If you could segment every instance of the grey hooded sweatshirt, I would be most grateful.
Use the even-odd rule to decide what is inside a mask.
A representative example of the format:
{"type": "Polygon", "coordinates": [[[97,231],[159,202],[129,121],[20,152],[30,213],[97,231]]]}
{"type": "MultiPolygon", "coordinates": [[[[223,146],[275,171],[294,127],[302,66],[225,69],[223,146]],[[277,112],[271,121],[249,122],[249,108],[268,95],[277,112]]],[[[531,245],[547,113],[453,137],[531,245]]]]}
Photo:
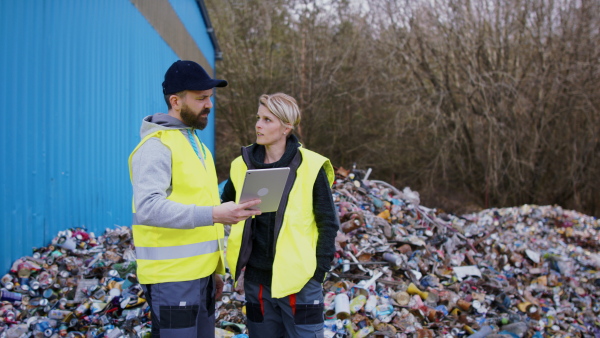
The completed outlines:
{"type": "MultiPolygon", "coordinates": [[[[166,199],[172,192],[171,177],[171,150],[157,138],[153,137],[146,141],[136,152],[133,156],[131,165],[132,169],[133,192],[136,211],[134,217],[133,224],[140,224],[159,227],[182,229],[192,229],[196,227],[209,225],[213,224],[212,218],[213,206],[205,206],[187,205],[166,199]]],[[[188,129],[192,129],[181,121],[169,115],[162,113],[158,113],[144,118],[142,124],[140,132],[142,138],[158,130],[166,130],[179,129],[189,141],[188,129]]],[[[199,156],[203,164],[205,165],[201,150],[199,156]]],[[[195,143],[195,138],[190,141],[195,143]]],[[[196,149],[201,149],[199,144],[196,149]]]]}

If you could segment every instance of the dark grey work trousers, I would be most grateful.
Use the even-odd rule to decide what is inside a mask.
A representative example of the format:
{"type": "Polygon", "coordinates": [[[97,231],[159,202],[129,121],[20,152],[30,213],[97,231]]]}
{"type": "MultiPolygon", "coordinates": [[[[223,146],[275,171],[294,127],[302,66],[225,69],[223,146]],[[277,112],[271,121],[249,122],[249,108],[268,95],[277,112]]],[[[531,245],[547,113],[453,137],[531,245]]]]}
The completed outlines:
{"type": "Polygon", "coordinates": [[[213,276],[190,281],[141,285],[151,309],[152,331],[152,338],[215,338],[215,294],[213,276]]]}
{"type": "Polygon", "coordinates": [[[271,288],[244,280],[244,285],[246,301],[247,325],[250,338],[282,338],[320,338],[324,338],[323,291],[321,283],[311,279],[299,293],[281,298],[271,298],[271,288]]]}

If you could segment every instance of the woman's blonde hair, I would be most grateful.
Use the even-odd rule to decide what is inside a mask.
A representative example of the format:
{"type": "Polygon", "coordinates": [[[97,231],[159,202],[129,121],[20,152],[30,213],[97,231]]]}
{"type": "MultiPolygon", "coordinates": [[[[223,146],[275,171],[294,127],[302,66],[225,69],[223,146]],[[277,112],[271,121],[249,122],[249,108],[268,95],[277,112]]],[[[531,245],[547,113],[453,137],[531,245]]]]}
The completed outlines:
{"type": "Polygon", "coordinates": [[[282,122],[287,127],[294,129],[299,125],[301,118],[301,114],[296,100],[292,97],[283,93],[277,93],[273,94],[264,94],[260,96],[259,103],[264,106],[282,122]]]}

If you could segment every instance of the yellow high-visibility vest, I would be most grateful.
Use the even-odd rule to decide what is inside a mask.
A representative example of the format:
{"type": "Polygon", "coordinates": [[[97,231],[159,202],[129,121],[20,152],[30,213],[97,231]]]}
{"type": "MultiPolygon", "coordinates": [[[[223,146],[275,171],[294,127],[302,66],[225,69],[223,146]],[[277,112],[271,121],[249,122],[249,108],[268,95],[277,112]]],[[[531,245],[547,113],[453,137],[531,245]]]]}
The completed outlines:
{"type": "MultiPolygon", "coordinates": [[[[316,257],[316,250],[318,234],[313,208],[313,187],[320,168],[324,168],[331,186],[334,180],[334,170],[329,160],[325,157],[309,150],[299,147],[301,162],[295,171],[295,180],[291,188],[281,224],[276,240],[271,291],[273,298],[281,298],[299,292],[314,274],[317,266],[316,257]]],[[[232,226],[227,245],[226,259],[231,273],[235,281],[239,276],[235,275],[244,267],[239,265],[241,256],[248,256],[250,252],[246,252],[246,242],[251,240],[247,234],[251,222],[242,221],[232,226]]],[[[236,189],[236,202],[239,202],[247,166],[241,155],[232,162],[230,173],[230,178],[236,189]]],[[[247,260],[240,264],[246,264],[247,260]]]]}
{"type": "MultiPolygon", "coordinates": [[[[193,280],[209,276],[216,272],[220,274],[225,274],[223,251],[224,229],[222,224],[216,223],[212,225],[197,227],[193,229],[174,229],[136,224],[132,225],[134,245],[136,249],[137,267],[137,275],[141,284],[150,284],[193,280]]],[[[145,137],[133,151],[129,158],[130,177],[132,180],[132,172],[131,163],[133,156],[140,146],[153,137],[159,138],[161,142],[171,150],[172,167],[172,190],[167,199],[184,204],[194,204],[200,206],[215,206],[220,204],[220,198],[218,190],[218,182],[212,155],[209,150],[205,149],[205,165],[203,165],[187,139],[180,130],[160,130],[145,137]]],[[[133,202],[134,224],[136,210],[133,202]]]]}

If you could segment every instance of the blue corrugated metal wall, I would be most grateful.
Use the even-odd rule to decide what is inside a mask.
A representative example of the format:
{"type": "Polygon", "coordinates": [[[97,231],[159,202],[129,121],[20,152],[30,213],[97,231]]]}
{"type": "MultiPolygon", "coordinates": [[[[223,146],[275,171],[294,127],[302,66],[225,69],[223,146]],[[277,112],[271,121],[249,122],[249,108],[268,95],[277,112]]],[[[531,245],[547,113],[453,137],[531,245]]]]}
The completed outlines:
{"type": "MultiPolygon", "coordinates": [[[[167,110],[160,91],[164,72],[178,57],[129,0],[92,1],[70,0],[59,1],[15,0],[0,2],[0,94],[2,161],[0,172],[2,179],[1,209],[0,272],[7,270],[15,259],[30,254],[32,247],[46,246],[59,230],[83,226],[99,235],[115,225],[131,225],[131,190],[127,162],[130,152],[138,142],[141,119],[146,115],[167,110]]],[[[194,0],[172,0],[172,5],[210,64],[214,67],[214,50],[206,31],[198,6],[194,0]]],[[[214,149],[214,120],[203,134],[203,140],[214,149]]]]}

